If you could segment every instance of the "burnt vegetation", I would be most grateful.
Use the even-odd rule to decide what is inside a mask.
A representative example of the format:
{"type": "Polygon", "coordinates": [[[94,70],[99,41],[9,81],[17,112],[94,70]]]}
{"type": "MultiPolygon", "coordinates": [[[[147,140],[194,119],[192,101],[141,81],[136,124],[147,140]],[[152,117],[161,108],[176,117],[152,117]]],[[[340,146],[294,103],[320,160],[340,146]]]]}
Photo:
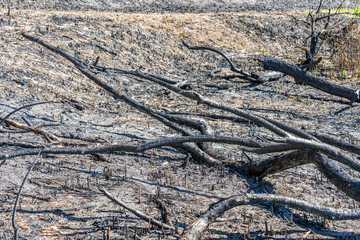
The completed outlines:
{"type": "MultiPolygon", "coordinates": [[[[55,200],[48,196],[22,192],[27,181],[36,188],[49,188],[51,193],[59,191],[57,180],[36,178],[31,181],[31,171],[39,171],[51,175],[55,171],[77,171],[87,176],[63,179],[61,191],[82,198],[81,202],[94,201],[121,210],[95,219],[75,217],[82,209],[82,205],[73,206],[74,210],[57,209],[59,216],[85,222],[94,220],[91,228],[82,227],[80,232],[70,232],[67,236],[110,239],[114,238],[137,239],[151,238],[168,239],[195,239],[208,238],[220,233],[211,229],[213,224],[223,222],[232,226],[245,225],[245,231],[223,230],[228,238],[265,239],[274,237],[287,238],[287,230],[274,230],[267,218],[255,217],[258,210],[286,220],[290,227],[296,226],[302,228],[298,236],[304,238],[311,236],[359,238],[359,232],[329,230],[329,222],[360,220],[360,186],[359,182],[360,162],[360,147],[355,138],[345,142],[334,129],[341,129],[341,123],[322,133],[296,122],[314,119],[300,111],[296,114],[265,107],[240,107],[211,94],[212,88],[218,91],[227,90],[237,81],[255,86],[293,81],[295,88],[305,87],[322,96],[321,102],[324,108],[332,102],[340,103],[343,112],[358,108],[360,101],[360,89],[358,80],[351,86],[346,86],[340,81],[333,81],[333,75],[321,65],[324,60],[338,56],[334,65],[356,76],[359,67],[353,60],[359,57],[359,47],[352,42],[360,40],[358,20],[351,12],[339,12],[324,11],[321,0],[317,8],[309,10],[303,23],[310,32],[300,50],[305,53],[297,63],[264,54],[247,57],[241,64],[233,61],[222,47],[194,45],[195,40],[183,33],[177,43],[189,55],[199,55],[204,63],[211,58],[225,70],[206,70],[208,79],[218,79],[205,84],[205,91],[184,76],[170,77],[149,71],[151,66],[134,68],[111,65],[100,56],[89,57],[80,52],[79,46],[74,54],[67,51],[44,37],[41,31],[52,32],[46,27],[35,34],[28,31],[21,31],[21,43],[31,42],[29,52],[40,51],[44,58],[51,55],[68,67],[76,69],[76,77],[81,76],[91,82],[99,97],[111,99],[99,110],[85,100],[81,101],[56,93],[56,100],[24,104],[0,115],[2,138],[0,158],[0,169],[12,160],[30,159],[31,165],[20,186],[13,189],[12,238],[17,239],[27,227],[20,227],[16,220],[28,211],[20,206],[21,197],[28,197],[41,203],[55,200]],[[132,122],[130,108],[142,114],[138,121],[145,125],[128,140],[119,141],[96,136],[92,134],[82,135],[70,130],[59,133],[56,129],[57,120],[51,124],[34,126],[26,117],[16,118],[19,113],[24,114],[32,107],[53,105],[68,106],[81,118],[83,111],[96,111],[100,114],[120,102],[123,110],[115,109],[115,114],[121,114],[128,122],[132,122]],[[317,202],[302,198],[301,194],[286,194],[282,191],[275,191],[267,179],[309,166],[315,173],[317,188],[331,188],[330,194],[338,193],[351,204],[342,204],[334,196],[327,195],[328,202],[317,202]],[[131,96],[132,90],[118,85],[117,77],[133,82],[141,82],[138,86],[160,95],[161,102],[149,98],[146,93],[135,97],[131,96]],[[53,164],[50,159],[61,159],[68,154],[72,161],[80,161],[79,166],[86,170],[78,170],[64,163],[53,164]],[[190,179],[201,178],[214,177],[211,182],[202,182],[205,193],[201,192],[190,179]],[[161,137],[149,126],[161,124],[166,127],[161,137]],[[29,133],[39,136],[36,141],[23,141],[21,136],[29,133]],[[92,162],[105,164],[102,169],[87,163],[84,156],[90,156],[92,162]],[[205,198],[192,207],[192,201],[187,195],[205,198]],[[225,194],[217,195],[208,193],[224,187],[225,194]],[[296,119],[290,124],[283,120],[282,114],[296,119]],[[248,190],[237,186],[237,181],[247,182],[248,190]],[[256,210],[248,214],[243,206],[255,206],[256,210]],[[174,107],[168,107],[166,101],[177,99],[174,107]],[[146,180],[136,175],[146,175],[146,180]],[[236,214],[241,219],[232,219],[236,214]],[[103,196],[100,201],[95,196],[103,196]]],[[[307,97],[295,91],[291,99],[301,105],[309,104],[317,96],[307,97]]],[[[95,49],[115,58],[118,54],[111,46],[93,43],[95,49]]],[[[104,118],[85,127],[101,127],[110,133],[115,123],[108,123],[104,118]]],[[[350,116],[348,124],[356,126],[359,122],[359,116],[350,116]]],[[[67,234],[54,232],[46,236],[63,237],[67,234]]],[[[297,175],[301,180],[305,178],[303,168],[297,175]]],[[[270,94],[281,96],[287,94],[276,91],[270,94]]],[[[61,17],[51,16],[57,21],[66,21],[61,17]]],[[[26,86],[26,82],[17,81],[20,87],[26,86]]],[[[4,238],[10,238],[10,233],[3,232],[4,238]]],[[[62,36],[70,39],[69,44],[74,45],[72,37],[62,36]]],[[[115,132],[119,136],[128,134],[124,132],[115,132]]],[[[60,114],[61,124],[66,121],[60,114]]],[[[41,66],[40,57],[37,61],[41,66]]]]}

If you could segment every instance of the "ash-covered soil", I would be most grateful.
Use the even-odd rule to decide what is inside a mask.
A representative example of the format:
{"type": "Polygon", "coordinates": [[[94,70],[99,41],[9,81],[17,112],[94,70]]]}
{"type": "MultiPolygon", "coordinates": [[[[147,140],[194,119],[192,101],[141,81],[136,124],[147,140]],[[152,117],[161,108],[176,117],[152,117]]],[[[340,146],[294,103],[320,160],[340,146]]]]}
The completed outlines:
{"type": "MultiPolygon", "coordinates": [[[[179,0],[170,1],[162,0],[142,0],[138,1],[128,0],[68,0],[64,1],[60,0],[40,0],[36,1],[32,0],[24,0],[16,2],[14,0],[12,4],[15,8],[32,9],[43,9],[66,10],[77,10],[86,9],[106,11],[129,12],[151,12],[149,13],[169,11],[170,12],[198,12],[206,13],[210,12],[247,11],[281,10],[302,9],[317,8],[319,4],[319,1],[311,0],[299,0],[295,1],[287,0],[278,1],[264,0],[179,0]]],[[[355,6],[353,5],[358,3],[356,0],[335,0],[330,1],[323,1],[323,7],[327,9],[329,8],[336,9],[341,3],[343,7],[355,6]]],[[[7,1],[0,2],[0,6],[5,7],[7,6],[7,1]]]]}
{"type": "MultiPolygon", "coordinates": [[[[97,141],[96,145],[174,136],[178,134],[147,116],[114,99],[78,72],[68,61],[21,37],[22,31],[32,34],[90,63],[100,56],[99,65],[136,69],[190,82],[195,91],[219,101],[311,131],[326,133],[344,141],[359,144],[359,106],[349,107],[348,101],[324,93],[310,87],[297,84],[290,78],[286,77],[279,81],[260,84],[253,84],[237,78],[226,80],[220,76],[231,74],[225,61],[213,53],[187,50],[180,42],[185,38],[193,45],[205,45],[220,48],[238,65],[249,71],[260,71],[258,63],[250,60],[256,56],[273,55],[297,64],[304,55],[304,40],[308,35],[308,26],[304,23],[306,16],[303,10],[257,12],[249,11],[216,12],[209,7],[207,11],[183,12],[175,7],[171,13],[162,11],[177,4],[191,4],[186,1],[175,1],[167,5],[157,1],[161,13],[151,13],[155,7],[139,8],[126,2],[117,9],[105,9],[91,1],[59,5],[55,0],[36,7],[24,0],[22,8],[12,7],[9,17],[4,4],[1,10],[0,31],[0,114],[3,116],[20,106],[35,102],[68,100],[66,103],[52,103],[34,106],[17,112],[11,118],[23,123],[27,122],[48,131],[70,137],[89,138],[97,141]],[[133,11],[149,11],[132,13],[117,12],[126,10],[126,4],[134,7],[133,11]]],[[[33,160],[41,162],[33,170],[24,188],[16,218],[21,239],[102,239],[110,227],[110,239],[133,239],[136,230],[138,239],[176,239],[179,235],[151,227],[147,223],[111,202],[98,191],[96,184],[103,186],[112,194],[131,206],[153,217],[162,218],[156,203],[150,201],[153,195],[161,195],[169,210],[172,221],[182,231],[184,226],[193,222],[213,203],[223,198],[242,193],[276,193],[334,207],[358,208],[359,204],[348,198],[330,183],[310,164],[270,176],[260,182],[224,168],[208,168],[191,161],[187,168],[183,166],[186,156],[185,152],[176,148],[165,147],[140,154],[118,153],[105,155],[107,162],[90,156],[49,155],[13,158],[0,164],[0,239],[11,239],[13,235],[11,220],[13,207],[19,187],[33,160]]],[[[360,237],[359,221],[326,221],[313,215],[275,206],[243,206],[229,211],[209,227],[204,239],[355,239],[360,237]],[[273,232],[273,236],[265,236],[265,221],[273,232]]],[[[222,113],[190,101],[155,84],[130,76],[100,72],[97,76],[122,93],[157,110],[178,113],[186,113],[195,119],[202,113],[222,113]]],[[[54,146],[44,141],[44,137],[2,127],[0,137],[1,151],[6,152],[20,149],[16,144],[21,143],[30,147],[54,146]]],[[[215,134],[231,136],[261,138],[269,133],[250,124],[204,118],[215,130],[215,134]]],[[[359,80],[350,73],[345,75],[336,69],[325,51],[323,61],[313,73],[345,86],[359,89],[359,80]]],[[[249,161],[236,146],[215,144],[219,153],[239,161],[249,161]]],[[[224,7],[228,4],[255,4],[273,7],[259,1],[244,3],[225,1],[224,7]]],[[[204,2],[209,4],[222,5],[220,1],[204,2]]],[[[250,154],[253,159],[267,157],[250,154]]],[[[299,5],[309,1],[295,1],[299,5]]]]}

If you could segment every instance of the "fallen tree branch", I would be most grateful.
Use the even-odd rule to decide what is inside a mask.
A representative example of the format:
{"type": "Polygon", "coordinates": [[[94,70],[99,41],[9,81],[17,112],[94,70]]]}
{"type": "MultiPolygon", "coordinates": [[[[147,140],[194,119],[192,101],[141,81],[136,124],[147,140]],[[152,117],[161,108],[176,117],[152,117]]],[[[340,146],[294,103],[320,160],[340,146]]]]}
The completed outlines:
{"type": "Polygon", "coordinates": [[[46,102],[42,102],[34,103],[22,106],[18,108],[17,108],[8,114],[4,117],[1,118],[0,126],[1,125],[2,125],[6,119],[7,119],[13,114],[20,110],[25,108],[30,107],[37,105],[51,103],[61,103],[63,102],[49,101],[44,101],[46,102]]]}
{"type": "Polygon", "coordinates": [[[341,150],[334,147],[325,143],[313,140],[302,139],[295,137],[291,137],[286,139],[286,142],[290,144],[300,146],[304,148],[309,148],[323,153],[328,156],[332,159],[339,162],[344,164],[357,171],[360,172],[360,162],[356,161],[357,160],[352,159],[352,157],[342,152],[341,150]]]}
{"type": "Polygon", "coordinates": [[[312,162],[316,165],[321,173],[332,183],[340,190],[348,196],[356,201],[360,202],[360,184],[359,186],[360,178],[355,178],[351,176],[345,172],[341,170],[337,164],[332,160],[326,157],[324,154],[314,153],[311,158],[312,162]]]}
{"type": "Polygon", "coordinates": [[[247,78],[247,79],[255,82],[259,82],[258,80],[253,78],[250,74],[246,72],[241,69],[238,69],[228,57],[222,51],[211,47],[199,46],[190,46],[187,42],[183,40],[182,42],[184,46],[191,50],[206,50],[214,52],[220,55],[229,63],[231,71],[238,73],[242,75],[247,78]]]}
{"type": "Polygon", "coordinates": [[[32,155],[45,154],[84,154],[105,153],[117,151],[130,152],[136,152],[137,146],[138,145],[132,144],[117,144],[119,145],[114,145],[99,147],[78,147],[80,148],[73,147],[51,148],[44,148],[26,149],[15,151],[0,154],[0,159],[8,159],[20,156],[32,155]]]}
{"type": "Polygon", "coordinates": [[[241,205],[264,204],[274,204],[288,207],[314,214],[333,220],[341,220],[360,219],[360,209],[341,209],[322,206],[315,203],[311,203],[301,200],[284,196],[279,196],[272,194],[244,194],[231,197],[220,201],[210,206],[210,207],[200,218],[190,225],[185,228],[185,230],[180,239],[185,240],[193,240],[201,238],[202,234],[208,227],[212,223],[221,215],[230,209],[241,205]]]}
{"type": "Polygon", "coordinates": [[[311,162],[313,152],[306,149],[302,149],[304,150],[299,150],[290,152],[285,154],[282,154],[278,156],[273,156],[266,159],[250,162],[244,164],[238,168],[239,172],[249,176],[257,177],[258,179],[262,179],[268,175],[277,173],[292,168],[302,165],[307,164],[311,162]]]}
{"type": "Polygon", "coordinates": [[[360,184],[359,186],[360,179],[353,177],[341,170],[334,160],[330,159],[325,155],[309,149],[303,149],[265,159],[247,163],[239,167],[238,171],[246,175],[256,177],[260,180],[269,175],[284,171],[284,170],[311,163],[315,164],[317,168],[328,180],[349,197],[360,202],[360,184]]]}
{"type": "Polygon", "coordinates": [[[277,59],[273,57],[267,57],[263,58],[257,58],[263,65],[265,69],[278,71],[288,75],[294,78],[296,82],[311,86],[317,89],[330,94],[333,95],[348,99],[351,103],[356,102],[360,102],[360,89],[356,90],[351,89],[346,87],[337,85],[319,77],[316,77],[307,72],[303,70],[299,67],[293,64],[277,59]]]}
{"type": "Polygon", "coordinates": [[[315,133],[316,132],[312,132],[311,135],[315,136],[315,137],[323,142],[333,146],[335,146],[346,151],[359,155],[360,155],[360,146],[348,143],[344,141],[338,140],[335,139],[327,135],[315,133]]]}
{"type": "Polygon", "coordinates": [[[22,129],[29,132],[32,132],[39,135],[46,136],[52,140],[60,142],[63,142],[62,138],[44,130],[43,130],[33,127],[28,126],[24,124],[22,124],[14,120],[2,118],[0,115],[0,119],[3,119],[5,124],[10,125],[17,128],[22,129]]]}
{"type": "Polygon", "coordinates": [[[139,217],[144,220],[148,222],[161,228],[163,227],[167,229],[174,230],[175,230],[175,228],[167,224],[161,222],[139,211],[135,209],[130,207],[126,204],[120,200],[114,197],[104,188],[100,186],[98,186],[98,189],[109,199],[115,203],[123,207],[134,214],[135,216],[139,217]]]}
{"type": "Polygon", "coordinates": [[[87,142],[79,141],[75,142],[67,141],[62,138],[65,136],[56,135],[50,132],[43,130],[40,129],[36,127],[27,126],[27,125],[20,123],[14,120],[8,119],[6,119],[0,116],[0,119],[4,120],[4,123],[11,126],[21,129],[25,130],[27,132],[31,132],[45,137],[46,140],[51,140],[59,142],[59,143],[67,146],[74,145],[78,146],[81,145],[88,145],[88,143],[87,142]]]}
{"type": "Polygon", "coordinates": [[[211,47],[201,46],[190,46],[187,42],[183,40],[182,42],[184,46],[191,50],[206,50],[214,52],[220,55],[229,63],[231,72],[232,71],[241,74],[241,76],[236,76],[246,80],[257,83],[262,83],[266,81],[271,79],[271,81],[273,81],[279,79],[285,75],[281,74],[267,73],[264,74],[248,73],[241,69],[237,68],[234,64],[225,54],[225,53],[220,50],[211,47]]]}
{"type": "Polygon", "coordinates": [[[18,238],[18,228],[16,224],[16,218],[15,220],[16,214],[16,209],[20,199],[21,193],[25,184],[25,183],[31,172],[37,162],[37,160],[34,160],[30,168],[25,176],[21,185],[18,193],[17,196],[14,206],[13,211],[12,221],[12,225],[14,229],[14,239],[17,240],[18,238]]]}
{"type": "Polygon", "coordinates": [[[5,153],[0,153],[0,159],[8,159],[20,156],[30,155],[45,154],[86,154],[105,153],[118,151],[123,152],[143,152],[150,149],[165,146],[181,146],[182,143],[193,142],[212,142],[232,144],[239,145],[243,145],[249,147],[261,147],[258,143],[237,138],[226,137],[216,136],[208,136],[204,135],[202,136],[190,136],[174,138],[162,138],[154,140],[150,140],[138,145],[138,142],[130,143],[126,143],[106,146],[98,147],[79,147],[45,148],[26,149],[5,153]]]}

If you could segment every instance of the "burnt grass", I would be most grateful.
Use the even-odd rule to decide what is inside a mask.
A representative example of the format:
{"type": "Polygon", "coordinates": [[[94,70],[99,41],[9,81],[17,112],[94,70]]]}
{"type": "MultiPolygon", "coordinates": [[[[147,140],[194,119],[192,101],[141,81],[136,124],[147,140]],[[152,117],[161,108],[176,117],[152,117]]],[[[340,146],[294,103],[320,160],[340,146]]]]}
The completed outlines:
{"type": "MultiPolygon", "coordinates": [[[[22,31],[36,36],[88,62],[92,62],[99,56],[99,65],[140,70],[180,80],[188,80],[193,90],[211,98],[312,132],[325,133],[344,141],[359,144],[359,105],[350,107],[347,100],[331,96],[310,87],[297,84],[288,76],[278,81],[255,84],[236,78],[225,78],[231,74],[226,61],[211,52],[190,51],[181,44],[182,38],[194,45],[204,45],[220,48],[239,66],[250,72],[261,71],[259,64],[251,59],[257,56],[275,56],[297,64],[303,57],[309,31],[304,10],[239,11],[157,12],[130,12],[88,7],[64,9],[35,7],[11,8],[11,12],[3,5],[0,18],[0,114],[4,116],[16,108],[33,102],[50,101],[63,102],[44,104],[22,109],[10,118],[70,138],[92,139],[88,146],[145,140],[179,135],[159,122],[116,100],[81,74],[66,60],[21,37],[22,31]]],[[[105,160],[86,155],[53,155],[17,157],[0,163],[0,239],[10,239],[14,236],[11,220],[14,203],[21,183],[33,161],[38,161],[24,188],[16,217],[20,239],[105,239],[110,228],[110,239],[177,239],[179,234],[155,228],[107,199],[95,186],[103,186],[113,195],[129,205],[157,219],[161,219],[161,212],[152,199],[159,195],[169,210],[172,223],[182,232],[184,227],[197,219],[213,203],[230,196],[242,193],[274,193],[293,197],[333,207],[358,208],[359,204],[340,192],[311,164],[299,167],[266,177],[262,182],[225,168],[209,168],[191,160],[185,168],[186,152],[178,148],[164,147],[138,154],[120,152],[104,154],[105,160]]],[[[328,221],[313,215],[278,206],[256,205],[235,208],[227,212],[204,232],[204,239],[356,239],[360,237],[359,221],[328,221]],[[265,221],[271,234],[265,236],[265,221]]],[[[190,101],[157,85],[138,78],[116,73],[98,72],[97,76],[122,93],[154,109],[206,120],[215,129],[215,134],[260,139],[268,136],[269,132],[250,124],[198,116],[205,113],[230,115],[190,101]]],[[[1,152],[36,147],[56,147],[55,143],[45,142],[44,137],[2,126],[0,137],[1,152]]],[[[349,71],[346,75],[334,66],[329,57],[328,47],[324,44],[323,61],[312,73],[353,89],[359,88],[359,79],[349,71]]],[[[224,156],[245,162],[250,160],[235,146],[215,144],[216,151],[224,156]]],[[[267,156],[249,155],[253,161],[267,156]]]]}

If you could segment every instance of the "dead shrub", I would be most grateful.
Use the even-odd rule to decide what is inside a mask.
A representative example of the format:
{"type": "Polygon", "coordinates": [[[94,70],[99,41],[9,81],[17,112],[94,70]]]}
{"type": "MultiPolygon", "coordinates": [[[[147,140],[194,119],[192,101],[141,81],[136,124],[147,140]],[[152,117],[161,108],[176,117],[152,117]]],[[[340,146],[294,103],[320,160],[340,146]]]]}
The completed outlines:
{"type": "Polygon", "coordinates": [[[360,76],[360,33],[359,20],[356,18],[352,18],[354,19],[349,20],[345,27],[334,29],[330,31],[326,34],[327,41],[330,47],[331,53],[330,57],[332,61],[337,69],[350,71],[359,76],[360,76]]]}

